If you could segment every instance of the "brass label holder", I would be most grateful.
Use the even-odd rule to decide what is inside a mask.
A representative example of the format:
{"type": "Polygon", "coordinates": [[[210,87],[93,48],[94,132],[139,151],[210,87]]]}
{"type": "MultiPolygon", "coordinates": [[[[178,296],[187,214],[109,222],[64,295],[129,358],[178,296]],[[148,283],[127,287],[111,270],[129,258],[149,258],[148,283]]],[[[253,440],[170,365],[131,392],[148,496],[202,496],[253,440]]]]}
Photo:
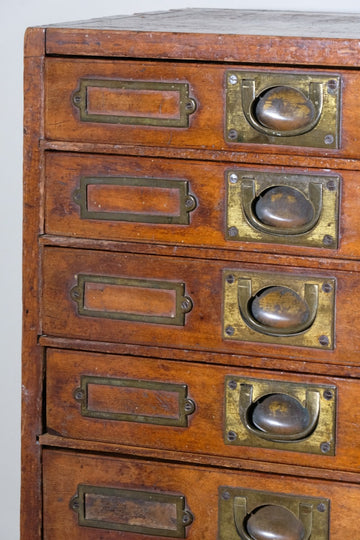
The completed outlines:
{"type": "MultiPolygon", "coordinates": [[[[240,143],[285,145],[332,149],[340,148],[340,102],[341,76],[315,73],[264,72],[252,71],[231,70],[226,73],[225,88],[226,92],[225,127],[225,138],[227,142],[240,143]],[[294,90],[300,94],[313,110],[313,119],[301,129],[280,131],[275,129],[269,129],[258,120],[254,111],[262,96],[271,90],[281,88],[294,90]]],[[[283,108],[279,101],[280,113],[286,110],[286,102],[283,108]]]]}
{"type": "Polygon", "coordinates": [[[135,322],[142,322],[158,324],[175,325],[184,326],[185,322],[185,314],[191,311],[193,304],[191,298],[185,295],[185,284],[180,282],[161,281],[148,279],[128,278],[124,278],[113,276],[77,274],[77,285],[71,289],[70,296],[77,306],[77,310],[79,315],[109,319],[124,320],[135,322]],[[139,314],[126,311],[114,310],[103,310],[89,309],[86,305],[85,297],[86,295],[86,286],[89,284],[105,285],[142,289],[163,290],[175,293],[174,305],[175,309],[174,316],[139,314]]]}
{"type": "Polygon", "coordinates": [[[188,423],[188,416],[192,414],[195,410],[195,402],[188,397],[188,390],[187,385],[154,381],[136,380],[82,375],[80,381],[80,386],[74,390],[74,397],[81,405],[80,409],[82,417],[97,418],[106,420],[144,423],[158,425],[182,427],[187,427],[188,423]],[[89,389],[93,384],[102,387],[109,387],[121,390],[143,390],[145,394],[154,393],[164,400],[166,399],[166,395],[171,394],[176,397],[177,403],[177,411],[173,412],[168,412],[165,405],[163,414],[154,415],[141,413],[141,404],[137,407],[138,413],[132,413],[97,410],[90,407],[88,403],[89,389]]]}
{"type": "MultiPolygon", "coordinates": [[[[237,446],[246,446],[308,453],[335,456],[336,412],[337,391],[335,386],[296,383],[283,381],[265,380],[227,375],[225,379],[225,411],[224,440],[225,444],[237,446]],[[281,434],[278,429],[267,432],[255,425],[253,414],[256,406],[269,396],[279,396],[275,403],[275,408],[267,411],[268,421],[274,425],[279,425],[279,418],[284,414],[285,402],[282,407],[281,397],[288,397],[299,404],[298,410],[303,408],[304,412],[309,415],[303,432],[295,430],[292,435],[288,434],[281,434]]],[[[299,413],[294,411],[294,423],[299,423],[299,413]]]]}
{"type": "Polygon", "coordinates": [[[334,315],[336,278],[323,278],[310,276],[288,275],[284,273],[278,274],[274,273],[227,269],[223,273],[223,290],[224,294],[223,307],[223,339],[250,342],[256,342],[326,349],[330,350],[334,348],[334,315]],[[280,328],[271,329],[257,322],[251,312],[251,305],[254,298],[260,293],[274,287],[286,288],[303,299],[309,306],[309,319],[293,332],[280,328]]]}
{"type": "MultiPolygon", "coordinates": [[[[260,515],[263,510],[268,508],[275,515],[281,511],[280,515],[285,518],[281,525],[283,533],[287,526],[286,517],[289,521],[287,535],[282,537],[307,540],[329,540],[329,524],[330,502],[327,498],[310,497],[299,495],[290,495],[233,487],[221,486],[219,490],[219,540],[251,540],[255,536],[250,536],[248,530],[250,517],[260,515]],[[303,531],[302,535],[297,536],[293,528],[294,523],[299,525],[303,531]]],[[[263,534],[262,538],[277,538],[278,536],[272,528],[274,523],[258,520],[258,527],[263,534]]]]}
{"type": "Polygon", "coordinates": [[[169,224],[173,224],[188,225],[190,221],[190,212],[196,208],[196,200],[194,196],[189,193],[189,182],[184,180],[146,178],[111,177],[82,177],[80,180],[80,187],[73,192],[73,201],[80,206],[80,215],[81,219],[93,219],[105,221],[120,221],[144,223],[169,224]],[[88,203],[88,186],[113,186],[121,190],[121,187],[143,187],[149,189],[177,190],[179,198],[179,210],[177,215],[167,215],[165,211],[158,214],[141,212],[130,212],[95,210],[89,210],[88,203]]]}
{"type": "Polygon", "coordinates": [[[90,79],[84,78],[80,80],[78,90],[75,91],[72,97],[73,105],[79,109],[80,119],[83,122],[103,123],[133,125],[184,128],[189,127],[189,116],[196,111],[196,101],[189,96],[189,83],[161,82],[119,80],[97,79],[90,79]],[[173,93],[178,94],[179,109],[176,116],[172,118],[162,117],[160,111],[158,117],[149,116],[139,114],[129,115],[98,113],[93,113],[88,111],[88,91],[93,88],[98,88],[115,93],[119,91],[135,92],[139,91],[152,92],[150,91],[173,93]]]}
{"type": "Polygon", "coordinates": [[[230,241],[258,242],[334,249],[338,248],[338,222],[340,191],[340,178],[336,176],[292,174],[238,169],[230,169],[226,174],[227,193],[226,212],[226,239],[230,241]],[[280,189],[285,187],[299,194],[303,199],[313,210],[313,218],[301,228],[286,229],[267,226],[259,219],[254,208],[256,202],[264,193],[269,192],[274,188],[280,189]]]}
{"type": "Polygon", "coordinates": [[[70,508],[78,514],[78,526],[111,530],[173,538],[186,538],[186,526],[190,526],[194,518],[186,506],[185,496],[180,495],[166,494],[128,489],[122,489],[97,486],[91,486],[79,484],[76,493],[70,502],[70,508]],[[157,517],[160,511],[162,515],[161,519],[163,526],[159,526],[157,517]]]}

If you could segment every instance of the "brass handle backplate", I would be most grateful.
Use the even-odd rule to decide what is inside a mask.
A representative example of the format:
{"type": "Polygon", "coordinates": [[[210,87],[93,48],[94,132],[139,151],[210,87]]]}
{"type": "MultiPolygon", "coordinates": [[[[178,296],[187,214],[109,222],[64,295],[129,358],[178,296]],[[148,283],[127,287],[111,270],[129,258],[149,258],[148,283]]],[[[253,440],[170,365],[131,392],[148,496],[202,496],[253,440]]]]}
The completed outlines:
{"type": "Polygon", "coordinates": [[[226,73],[226,141],[231,142],[270,144],[312,147],[319,148],[339,148],[340,102],[340,93],[341,81],[340,77],[313,73],[264,72],[232,70],[226,73]]]}
{"type": "Polygon", "coordinates": [[[339,201],[340,195],[340,180],[338,176],[294,174],[292,172],[276,173],[269,171],[262,171],[239,169],[232,169],[227,171],[226,177],[227,189],[227,199],[226,210],[227,214],[226,235],[226,240],[284,244],[333,249],[338,247],[339,201]]]}
{"type": "Polygon", "coordinates": [[[219,490],[219,540],[255,540],[267,538],[280,538],[285,540],[329,540],[329,499],[274,493],[222,486],[219,490]]]}
{"type": "Polygon", "coordinates": [[[277,343],[319,348],[333,348],[335,283],[335,278],[322,279],[317,277],[277,274],[262,272],[231,270],[225,270],[223,277],[224,296],[223,309],[223,338],[244,341],[256,341],[266,343],[277,343]]]}
{"type": "Polygon", "coordinates": [[[298,383],[241,377],[228,375],[225,380],[225,409],[224,440],[226,444],[237,446],[246,446],[277,449],[323,455],[335,455],[336,416],[336,402],[337,398],[336,387],[332,386],[298,383]]]}

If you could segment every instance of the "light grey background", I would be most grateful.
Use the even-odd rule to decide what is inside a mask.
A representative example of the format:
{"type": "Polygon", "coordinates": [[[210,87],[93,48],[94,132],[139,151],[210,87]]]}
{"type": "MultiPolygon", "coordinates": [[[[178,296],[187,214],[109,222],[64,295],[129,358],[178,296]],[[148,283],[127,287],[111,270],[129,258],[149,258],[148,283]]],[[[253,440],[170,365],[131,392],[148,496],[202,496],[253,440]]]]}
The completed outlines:
{"type": "Polygon", "coordinates": [[[359,0],[319,0],[315,2],[311,0],[255,0],[248,1],[224,0],[137,0],[131,1],[119,0],[0,0],[0,60],[1,64],[0,79],[0,129],[1,177],[0,198],[1,240],[0,281],[1,291],[0,314],[1,320],[0,329],[1,335],[0,394],[1,435],[0,450],[1,463],[0,472],[0,538],[6,540],[19,540],[20,441],[21,335],[21,272],[22,174],[22,63],[23,35],[26,27],[59,22],[146,11],[155,11],[188,7],[211,7],[253,9],[265,9],[309,11],[337,11],[360,12],[359,0]]]}

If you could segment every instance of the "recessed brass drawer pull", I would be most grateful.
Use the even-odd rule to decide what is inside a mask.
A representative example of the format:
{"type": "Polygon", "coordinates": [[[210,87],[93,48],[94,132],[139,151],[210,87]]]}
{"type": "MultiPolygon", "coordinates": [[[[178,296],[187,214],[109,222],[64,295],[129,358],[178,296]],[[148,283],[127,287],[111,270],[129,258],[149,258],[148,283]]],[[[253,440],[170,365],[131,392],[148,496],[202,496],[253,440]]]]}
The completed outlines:
{"type": "Polygon", "coordinates": [[[272,493],[239,488],[221,487],[219,491],[219,540],[266,540],[270,539],[297,540],[329,540],[329,500],[325,499],[272,493]]]}
{"type": "Polygon", "coordinates": [[[186,527],[192,523],[194,517],[186,508],[185,496],[126,489],[109,488],[97,486],[90,486],[79,484],[77,494],[70,500],[70,506],[78,515],[78,522],[80,526],[150,535],[173,538],[186,538],[186,527]]]}
{"type": "Polygon", "coordinates": [[[301,91],[290,86],[276,86],[266,89],[257,97],[255,91],[255,80],[243,80],[241,85],[243,110],[247,121],[256,129],[269,135],[283,136],[291,136],[300,135],[309,131],[315,127],[319,120],[321,115],[323,102],[322,95],[322,87],[320,83],[309,83],[308,97],[301,91]]]}
{"type": "Polygon", "coordinates": [[[234,142],[304,146],[310,146],[318,148],[338,148],[339,144],[340,88],[340,77],[313,73],[294,74],[283,72],[250,72],[233,70],[227,73],[226,84],[226,137],[229,142],[234,142]]]}
{"type": "Polygon", "coordinates": [[[331,278],[325,280],[319,278],[295,276],[287,274],[275,274],[264,272],[229,270],[224,272],[224,318],[224,338],[251,341],[257,341],[273,343],[290,343],[294,345],[331,348],[333,344],[334,306],[335,280],[331,278]]]}
{"type": "Polygon", "coordinates": [[[262,289],[254,295],[252,293],[252,284],[250,279],[239,279],[238,289],[239,310],[243,319],[249,327],[256,331],[267,335],[276,336],[285,336],[298,334],[304,332],[311,326],[315,319],[318,307],[318,288],[317,284],[304,283],[304,293],[302,298],[293,290],[287,287],[281,286],[270,286],[262,289]]]}
{"type": "Polygon", "coordinates": [[[257,198],[255,194],[255,185],[254,181],[242,182],[242,196],[241,200],[246,218],[252,226],[264,233],[281,235],[285,234],[292,235],[304,234],[312,229],[318,221],[322,210],[322,188],[321,184],[309,182],[309,199],[299,190],[293,187],[285,186],[272,186],[263,191],[257,198]]]}
{"type": "Polygon", "coordinates": [[[245,446],[281,449],[287,451],[303,452],[321,455],[335,455],[336,411],[337,392],[335,386],[308,384],[262,379],[254,379],[228,375],[225,380],[225,414],[224,437],[225,443],[237,446],[245,446]]]}
{"type": "Polygon", "coordinates": [[[189,97],[189,83],[184,83],[98,79],[80,79],[78,90],[73,95],[73,104],[79,109],[81,121],[89,122],[119,124],[185,128],[189,126],[189,117],[196,109],[196,101],[189,97]]]}
{"type": "Polygon", "coordinates": [[[336,176],[297,174],[291,172],[277,173],[270,171],[264,171],[237,169],[227,170],[227,240],[285,244],[334,249],[338,247],[338,235],[340,178],[336,176]]]}

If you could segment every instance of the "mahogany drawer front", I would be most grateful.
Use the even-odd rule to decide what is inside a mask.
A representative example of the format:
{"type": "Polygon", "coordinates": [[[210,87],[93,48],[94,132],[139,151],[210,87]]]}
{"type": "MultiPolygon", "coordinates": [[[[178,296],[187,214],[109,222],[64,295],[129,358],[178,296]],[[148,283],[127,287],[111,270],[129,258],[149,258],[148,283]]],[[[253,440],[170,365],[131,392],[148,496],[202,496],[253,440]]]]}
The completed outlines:
{"type": "MultiPolygon", "coordinates": [[[[266,152],[277,152],[280,143],[282,151],[307,155],[328,155],[353,157],[357,155],[356,141],[359,135],[358,123],[353,121],[358,109],[357,94],[360,75],[356,72],[340,71],[268,69],[238,68],[233,66],[168,62],[110,61],[102,60],[46,58],[45,82],[46,86],[45,137],[53,140],[118,144],[132,144],[164,147],[205,148],[212,150],[248,150],[249,145],[266,152]],[[251,128],[250,134],[245,136],[242,125],[237,125],[237,117],[246,115],[237,105],[238,97],[231,94],[236,87],[241,96],[241,81],[245,82],[269,73],[270,79],[262,84],[268,87],[296,87],[298,82],[291,79],[295,73],[305,85],[304,93],[312,94],[310,79],[325,77],[324,82],[315,82],[322,90],[322,96],[313,97],[314,104],[304,105],[304,114],[317,107],[316,103],[323,102],[324,106],[309,139],[307,135],[286,137],[268,136],[258,139],[258,128],[251,128]],[[326,110],[336,116],[328,123],[326,110]],[[234,74],[238,82],[234,85],[229,82],[234,74]]],[[[255,90],[259,94],[254,101],[262,96],[261,90],[255,90]]],[[[286,103],[295,100],[292,96],[286,99],[286,103]]]]}
{"type": "MultiPolygon", "coordinates": [[[[183,466],[166,463],[87,455],[45,449],[43,453],[45,540],[61,540],[65,530],[74,539],[98,539],[101,534],[112,539],[118,538],[141,539],[157,537],[200,539],[236,539],[240,537],[235,528],[234,516],[240,526],[250,509],[266,505],[276,513],[282,508],[286,517],[290,508],[293,514],[291,521],[296,524],[303,519],[304,526],[314,539],[325,540],[332,538],[355,538],[357,533],[356,511],[360,502],[358,488],[352,484],[302,479],[280,475],[263,474],[252,472],[214,469],[189,465],[183,466]],[[305,519],[306,510],[312,519],[305,519]]],[[[284,538],[304,538],[291,529],[284,538]]],[[[263,525],[265,532],[268,524],[265,519],[263,525]]]]}
{"type": "Polygon", "coordinates": [[[359,381],[355,380],[263,371],[241,368],[225,367],[122,356],[47,349],[47,429],[49,433],[56,433],[64,437],[170,450],[188,451],[214,455],[324,468],[359,471],[358,457],[359,433],[354,427],[359,421],[358,401],[359,381]],[[245,414],[239,408],[250,387],[253,398],[246,401],[245,414]],[[309,430],[296,437],[303,418],[308,422],[309,430]],[[253,420],[266,426],[267,439],[257,427],[253,420]],[[276,406],[279,414],[273,413],[276,406]],[[312,399],[319,400],[313,405],[312,399]]]}
{"type": "Polygon", "coordinates": [[[254,246],[258,250],[338,257],[358,258],[360,254],[360,228],[356,203],[360,172],[356,171],[338,171],[287,169],[247,166],[235,167],[221,163],[114,156],[46,152],[46,194],[45,225],[47,233],[66,236],[129,241],[137,240],[155,243],[166,243],[227,249],[248,249],[254,246]],[[255,203],[265,205],[263,223],[251,209],[255,203]],[[254,192],[246,205],[245,196],[249,190],[254,192]],[[299,233],[299,222],[304,223],[304,233],[299,233]],[[273,227],[264,225],[271,219],[273,227]],[[281,226],[286,219],[286,227],[281,226]]]}
{"type": "Polygon", "coordinates": [[[205,260],[163,256],[156,256],[50,247],[45,247],[43,266],[42,332],[50,336],[193,349],[310,361],[358,364],[357,353],[360,347],[354,314],[358,308],[356,294],[360,277],[355,273],[262,265],[258,266],[239,263],[225,263],[220,260],[209,262],[205,260]],[[276,327],[278,301],[280,301],[281,323],[286,328],[276,327]],[[293,307],[288,310],[288,300],[293,307]]]}

